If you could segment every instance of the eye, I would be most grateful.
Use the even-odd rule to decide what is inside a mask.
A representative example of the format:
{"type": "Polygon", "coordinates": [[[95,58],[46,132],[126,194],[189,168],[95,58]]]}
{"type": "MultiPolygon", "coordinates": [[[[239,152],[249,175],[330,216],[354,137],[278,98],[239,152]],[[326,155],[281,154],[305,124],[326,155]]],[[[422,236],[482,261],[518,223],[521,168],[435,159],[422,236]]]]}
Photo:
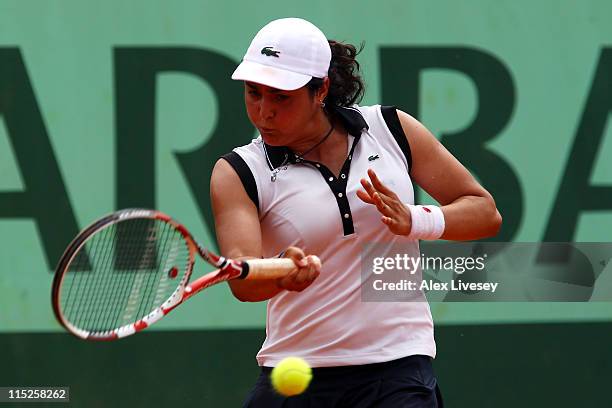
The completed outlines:
{"type": "Polygon", "coordinates": [[[289,97],[288,95],[281,94],[277,94],[276,96],[276,100],[279,101],[284,101],[290,98],[289,97]]]}

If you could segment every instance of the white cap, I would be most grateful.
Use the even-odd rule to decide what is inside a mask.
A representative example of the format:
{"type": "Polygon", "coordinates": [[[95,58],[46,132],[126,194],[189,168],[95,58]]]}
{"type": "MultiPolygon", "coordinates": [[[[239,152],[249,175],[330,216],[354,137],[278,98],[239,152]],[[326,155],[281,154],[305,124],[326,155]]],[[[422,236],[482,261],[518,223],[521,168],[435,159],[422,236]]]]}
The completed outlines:
{"type": "Polygon", "coordinates": [[[328,41],[323,33],[313,24],[305,20],[297,18],[285,18],[272,21],[262,28],[253,39],[241,63],[232,75],[232,79],[253,82],[284,90],[295,90],[307,84],[313,77],[322,78],[327,76],[331,58],[331,51],[328,41]]]}

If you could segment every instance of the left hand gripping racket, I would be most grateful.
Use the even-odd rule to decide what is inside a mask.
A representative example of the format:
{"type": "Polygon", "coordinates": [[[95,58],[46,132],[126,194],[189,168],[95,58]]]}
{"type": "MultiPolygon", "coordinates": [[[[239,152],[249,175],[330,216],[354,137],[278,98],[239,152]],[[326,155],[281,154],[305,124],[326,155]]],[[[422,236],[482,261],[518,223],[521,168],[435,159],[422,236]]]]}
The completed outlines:
{"type": "Polygon", "coordinates": [[[53,282],[52,299],[54,312],[59,322],[70,332],[78,337],[89,340],[113,340],[133,334],[153,324],[194,294],[217,283],[234,279],[273,279],[285,276],[297,269],[292,259],[259,259],[244,261],[236,261],[219,256],[200,246],[185,227],[159,211],[143,209],[126,209],[111,214],[98,220],[81,232],[69,245],[58,264],[53,282]],[[189,283],[196,254],[218,269],[189,283]]]}

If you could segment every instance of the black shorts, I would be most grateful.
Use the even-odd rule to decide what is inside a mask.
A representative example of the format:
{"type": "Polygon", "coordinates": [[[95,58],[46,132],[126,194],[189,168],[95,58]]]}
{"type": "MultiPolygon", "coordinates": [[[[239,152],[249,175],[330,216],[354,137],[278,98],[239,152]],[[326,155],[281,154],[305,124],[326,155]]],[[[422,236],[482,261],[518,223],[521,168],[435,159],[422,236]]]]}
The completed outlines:
{"type": "Polygon", "coordinates": [[[244,408],[273,408],[277,407],[290,408],[338,408],[342,407],[353,408],[379,407],[436,408],[443,407],[441,396],[433,370],[430,356],[415,355],[387,362],[363,365],[313,368],[313,378],[309,387],[303,394],[292,397],[283,397],[273,390],[269,377],[272,367],[263,367],[255,385],[245,401],[244,408]]]}

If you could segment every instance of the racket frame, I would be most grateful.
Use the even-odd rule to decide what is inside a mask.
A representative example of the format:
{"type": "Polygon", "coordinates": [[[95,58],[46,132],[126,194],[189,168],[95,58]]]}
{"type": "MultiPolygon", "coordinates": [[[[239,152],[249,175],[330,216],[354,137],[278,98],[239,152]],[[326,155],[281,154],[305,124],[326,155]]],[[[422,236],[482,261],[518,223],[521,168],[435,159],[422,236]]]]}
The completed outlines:
{"type": "Polygon", "coordinates": [[[288,259],[249,260],[244,262],[228,259],[217,255],[200,246],[185,227],[160,211],[154,210],[134,208],[121,210],[105,216],[94,222],[78,234],[69,245],[60,259],[57,266],[52,288],[52,303],[54,314],[61,325],[74,335],[82,339],[100,341],[116,340],[136,333],[155,323],[183,302],[202,290],[217,283],[233,279],[270,279],[284,276],[296,269],[295,265],[292,260],[288,259]],[[77,327],[66,319],[61,311],[59,297],[66,270],[76,255],[91,236],[111,226],[129,219],[142,219],[144,218],[155,219],[163,221],[169,224],[182,235],[188,247],[189,253],[188,261],[185,273],[168,299],[149,313],[135,322],[124,325],[118,328],[101,332],[91,332],[77,327]],[[188,285],[193,271],[196,253],[218,269],[203,276],[188,285]],[[248,276],[252,265],[252,276],[248,276]]]}

